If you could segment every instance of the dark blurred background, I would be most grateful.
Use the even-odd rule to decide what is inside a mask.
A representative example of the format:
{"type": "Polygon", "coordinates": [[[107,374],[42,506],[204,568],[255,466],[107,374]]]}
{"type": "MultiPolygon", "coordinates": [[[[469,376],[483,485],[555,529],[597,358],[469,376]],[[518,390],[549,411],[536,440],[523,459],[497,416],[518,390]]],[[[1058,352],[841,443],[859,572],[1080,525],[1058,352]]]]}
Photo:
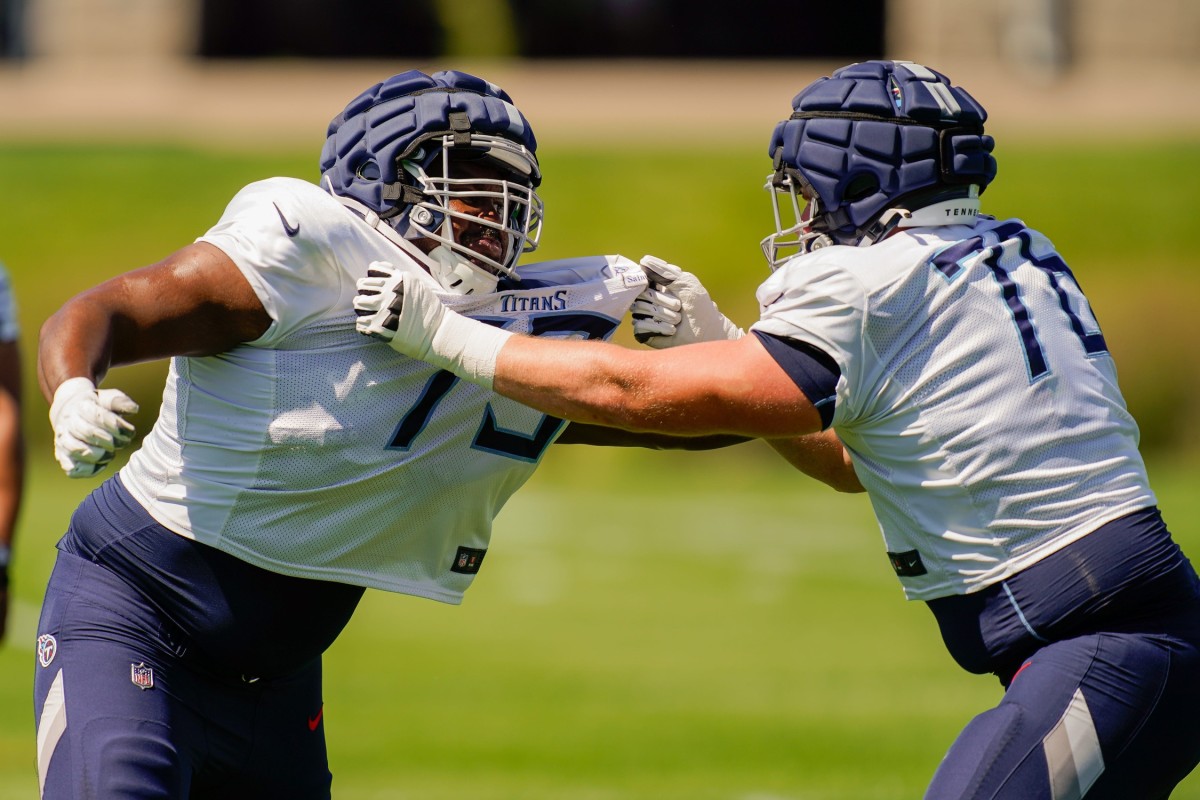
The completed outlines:
{"type": "MultiPolygon", "coordinates": [[[[474,11],[480,25],[511,55],[532,58],[585,58],[608,57],[660,58],[825,58],[850,61],[880,56],[884,50],[885,0],[861,0],[851,3],[806,3],[795,0],[743,0],[737,3],[698,3],[693,0],[508,0],[511,30],[494,24],[494,17],[474,11]]],[[[446,54],[451,44],[445,3],[423,0],[203,0],[198,55],[216,58],[246,58],[292,56],[327,58],[437,57],[446,54]]]]}
{"type": "Polygon", "coordinates": [[[60,63],[134,59],[200,63],[217,61],[433,59],[586,60],[606,59],[739,60],[813,60],[841,63],[880,57],[909,58],[928,64],[974,63],[1002,67],[1010,77],[1039,81],[1057,80],[1080,68],[1155,64],[1193,68],[1200,54],[1200,3],[1177,0],[1142,0],[1132,15],[1125,0],[935,0],[863,0],[819,3],[802,0],[746,0],[704,4],[693,0],[0,0],[0,60],[60,63]]]}

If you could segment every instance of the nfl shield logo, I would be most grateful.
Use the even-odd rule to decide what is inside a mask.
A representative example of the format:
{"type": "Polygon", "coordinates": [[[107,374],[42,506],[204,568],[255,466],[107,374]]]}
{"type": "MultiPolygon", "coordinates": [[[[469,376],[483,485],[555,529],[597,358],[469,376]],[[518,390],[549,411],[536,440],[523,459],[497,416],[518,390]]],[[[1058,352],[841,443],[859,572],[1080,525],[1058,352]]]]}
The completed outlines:
{"type": "Polygon", "coordinates": [[[450,568],[451,572],[466,574],[477,574],[487,550],[483,548],[472,548],[461,546],[457,550],[455,559],[450,568]]]}
{"type": "Polygon", "coordinates": [[[49,634],[43,634],[37,638],[37,653],[40,666],[44,668],[48,666],[53,660],[56,654],[57,648],[57,644],[55,638],[49,634]]]}
{"type": "Polygon", "coordinates": [[[131,664],[131,680],[133,684],[143,690],[151,689],[154,685],[154,680],[153,671],[151,667],[146,666],[144,662],[136,664],[131,664]]]}

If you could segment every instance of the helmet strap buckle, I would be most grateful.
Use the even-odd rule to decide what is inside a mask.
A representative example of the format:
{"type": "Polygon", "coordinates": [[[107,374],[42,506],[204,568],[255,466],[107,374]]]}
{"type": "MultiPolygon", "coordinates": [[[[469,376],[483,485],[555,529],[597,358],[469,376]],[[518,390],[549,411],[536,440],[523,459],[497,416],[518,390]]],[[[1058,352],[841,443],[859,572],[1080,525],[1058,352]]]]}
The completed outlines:
{"type": "Polygon", "coordinates": [[[454,146],[465,146],[470,145],[472,140],[470,120],[466,112],[460,111],[451,111],[448,115],[448,120],[453,139],[454,146]]]}

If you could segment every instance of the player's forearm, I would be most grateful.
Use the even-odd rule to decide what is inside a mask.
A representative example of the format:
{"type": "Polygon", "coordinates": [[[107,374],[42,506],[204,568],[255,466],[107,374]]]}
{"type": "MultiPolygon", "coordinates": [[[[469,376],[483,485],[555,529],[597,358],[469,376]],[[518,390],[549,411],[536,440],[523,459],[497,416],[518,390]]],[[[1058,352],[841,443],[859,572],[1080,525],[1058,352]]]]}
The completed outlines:
{"type": "Polygon", "coordinates": [[[0,546],[11,544],[22,496],[23,486],[25,450],[20,421],[20,410],[17,398],[6,392],[0,392],[0,546]]]}
{"type": "Polygon", "coordinates": [[[40,331],[37,365],[39,386],[46,401],[52,401],[56,389],[64,381],[73,377],[86,377],[99,384],[112,364],[110,320],[107,314],[76,299],[69,302],[45,321],[40,331]]]}
{"type": "Polygon", "coordinates": [[[819,415],[806,402],[787,378],[784,393],[767,391],[760,371],[748,356],[748,348],[761,349],[757,343],[741,341],[708,342],[664,351],[640,351],[600,342],[558,341],[511,335],[497,354],[492,390],[552,415],[578,422],[682,436],[725,434],[749,437],[781,437],[808,433],[819,429],[819,415]]]}
{"type": "Polygon", "coordinates": [[[849,455],[834,431],[831,429],[820,433],[786,439],[774,439],[767,442],[789,463],[804,474],[826,484],[840,492],[855,493],[866,491],[858,479],[849,455]]]}
{"type": "Polygon", "coordinates": [[[22,361],[19,342],[15,341],[0,343],[0,543],[9,541],[19,509],[22,493],[25,470],[25,445],[22,426],[23,388],[22,361]]]}
{"type": "Polygon", "coordinates": [[[679,436],[641,431],[628,431],[624,429],[574,422],[568,425],[556,441],[557,445],[575,444],[616,447],[634,447],[657,450],[684,450],[691,451],[710,450],[728,447],[750,441],[749,437],[725,434],[718,434],[702,436],[679,436]]]}
{"type": "Polygon", "coordinates": [[[601,342],[567,341],[514,334],[463,316],[447,308],[420,280],[377,261],[358,284],[356,329],[386,342],[398,353],[427,362],[540,411],[571,421],[630,430],[689,436],[720,434],[773,438],[807,434],[820,430],[820,415],[790,377],[754,337],[704,342],[667,350],[638,351],[601,342]]]}
{"type": "Polygon", "coordinates": [[[12,545],[23,493],[25,455],[23,440],[18,432],[10,431],[0,437],[0,547],[12,545]]]}
{"type": "MultiPolygon", "coordinates": [[[[513,335],[504,345],[497,358],[493,389],[498,393],[549,414],[573,421],[628,430],[670,430],[661,426],[669,423],[667,410],[655,405],[650,365],[634,363],[640,360],[630,351],[606,343],[573,341],[561,342],[513,335]]],[[[692,433],[686,429],[678,433],[692,433]]]]}
{"type": "Polygon", "coordinates": [[[7,614],[7,591],[12,548],[14,544],[15,529],[22,498],[25,469],[24,456],[24,442],[21,429],[20,378],[20,364],[16,342],[0,344],[0,641],[4,638],[7,614]]]}

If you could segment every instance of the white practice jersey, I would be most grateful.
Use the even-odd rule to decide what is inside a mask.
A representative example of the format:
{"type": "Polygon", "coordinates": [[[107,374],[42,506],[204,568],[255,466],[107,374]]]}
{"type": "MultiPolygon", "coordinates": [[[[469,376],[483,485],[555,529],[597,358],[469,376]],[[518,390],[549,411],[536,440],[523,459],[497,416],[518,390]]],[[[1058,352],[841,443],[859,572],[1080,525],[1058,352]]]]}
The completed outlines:
{"type": "Polygon", "coordinates": [[[870,495],[891,560],[909,598],[928,599],[978,590],[1004,579],[1114,519],[1156,503],[1138,449],[1138,431],[1118,388],[1115,367],[1093,313],[1072,274],[1046,238],[1015,220],[1002,222],[982,217],[973,225],[913,229],[864,248],[832,246],[793,258],[758,289],[762,316],[754,329],[815,345],[840,366],[833,425],[851,454],[858,477],[870,495]]]}
{"type": "Polygon", "coordinates": [[[129,490],[163,526],[267,569],[294,576],[343,582],[458,603],[488,546],[493,518],[530,474],[565,424],[428,365],[396,354],[387,344],[356,333],[352,300],[370,262],[383,259],[420,276],[458,311],[519,333],[608,339],[647,280],[637,264],[618,256],[580,258],[521,266],[521,283],[502,283],[497,293],[475,297],[448,295],[415,262],[322,189],[301,180],[276,178],[249,185],[232,200],[218,224],[200,239],[226,251],[251,283],[273,321],[263,337],[214,357],[172,359],[157,424],[119,475],[129,490]]]}

